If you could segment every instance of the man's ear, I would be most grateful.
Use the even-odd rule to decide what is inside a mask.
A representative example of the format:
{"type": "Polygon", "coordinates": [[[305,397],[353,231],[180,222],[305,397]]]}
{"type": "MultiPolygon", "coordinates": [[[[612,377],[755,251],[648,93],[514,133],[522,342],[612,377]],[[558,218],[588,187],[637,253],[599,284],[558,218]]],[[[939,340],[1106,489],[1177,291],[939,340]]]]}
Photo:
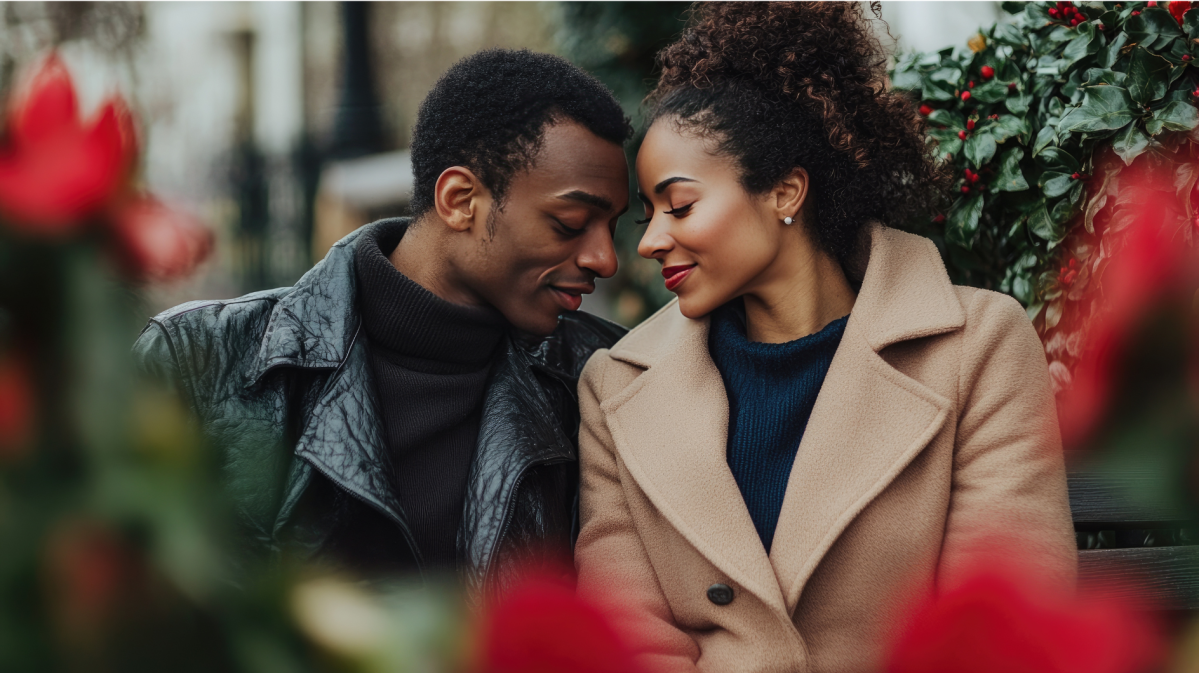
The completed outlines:
{"type": "Polygon", "coordinates": [[[475,225],[486,221],[486,212],[491,203],[490,193],[475,174],[466,167],[453,166],[443,171],[435,184],[434,197],[434,206],[439,216],[451,229],[461,232],[470,231],[475,225]]]}
{"type": "Polygon", "coordinates": [[[810,185],[809,176],[805,169],[797,167],[777,184],[772,191],[774,206],[779,220],[789,217],[799,219],[806,203],[810,185]]]}

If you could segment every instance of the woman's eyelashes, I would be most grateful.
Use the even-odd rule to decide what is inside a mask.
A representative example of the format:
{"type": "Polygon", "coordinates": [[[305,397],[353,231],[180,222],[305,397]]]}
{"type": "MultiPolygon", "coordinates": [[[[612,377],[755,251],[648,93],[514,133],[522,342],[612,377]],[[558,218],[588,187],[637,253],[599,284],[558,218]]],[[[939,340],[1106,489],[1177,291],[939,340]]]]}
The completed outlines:
{"type": "MultiPolygon", "coordinates": [[[[687,215],[693,205],[693,203],[662,211],[666,214],[676,217],[683,217],[687,215]]],[[[652,210],[647,209],[647,215],[645,219],[639,220],[635,220],[635,224],[641,225],[649,223],[652,218],[652,210]]]]}

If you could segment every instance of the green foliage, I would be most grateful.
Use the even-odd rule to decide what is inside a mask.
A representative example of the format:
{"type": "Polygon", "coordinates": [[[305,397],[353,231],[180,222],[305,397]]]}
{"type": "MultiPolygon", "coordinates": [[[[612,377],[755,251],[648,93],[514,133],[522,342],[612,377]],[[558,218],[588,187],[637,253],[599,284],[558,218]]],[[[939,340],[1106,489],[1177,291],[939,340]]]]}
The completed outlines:
{"type": "Polygon", "coordinates": [[[1043,333],[1055,329],[1117,246],[1114,236],[1133,219],[1145,192],[1119,191],[1122,176],[1127,186],[1133,175],[1148,176],[1161,198],[1184,205],[1164,211],[1176,218],[1187,241],[1193,234],[1191,199],[1199,113],[1194,104],[1196,41],[1199,37],[1199,11],[1186,12],[1181,25],[1166,9],[1141,2],[1080,4],[1076,26],[1066,20],[1075,10],[1063,10],[1064,3],[1004,3],[1015,22],[992,26],[970,43],[978,50],[951,48],[934,54],[912,53],[901,58],[891,76],[895,88],[908,90],[929,108],[927,138],[957,178],[955,200],[944,217],[936,217],[920,231],[938,241],[954,281],[1010,293],[1026,305],[1043,333]]]}

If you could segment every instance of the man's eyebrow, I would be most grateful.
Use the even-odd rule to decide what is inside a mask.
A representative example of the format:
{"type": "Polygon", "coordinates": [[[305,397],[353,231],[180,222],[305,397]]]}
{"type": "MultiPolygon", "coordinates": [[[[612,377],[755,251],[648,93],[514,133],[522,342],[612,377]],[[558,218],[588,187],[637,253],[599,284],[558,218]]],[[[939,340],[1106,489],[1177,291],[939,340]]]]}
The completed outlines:
{"type": "Polygon", "coordinates": [[[597,208],[606,211],[613,211],[613,204],[609,200],[603,197],[579,190],[576,190],[560,195],[556,198],[567,200],[577,201],[597,208]]]}
{"type": "Polygon", "coordinates": [[[696,182],[696,180],[689,178],[679,176],[675,176],[664,180],[655,185],[653,192],[656,194],[660,194],[670,185],[680,182],[696,182]]]}

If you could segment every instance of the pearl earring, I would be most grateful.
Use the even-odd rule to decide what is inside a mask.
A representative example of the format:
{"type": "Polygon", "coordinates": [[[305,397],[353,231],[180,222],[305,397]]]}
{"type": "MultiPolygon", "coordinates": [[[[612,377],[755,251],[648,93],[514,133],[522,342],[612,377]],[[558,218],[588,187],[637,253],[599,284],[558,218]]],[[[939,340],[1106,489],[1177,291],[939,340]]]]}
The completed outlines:
{"type": "Polygon", "coordinates": [[[793,224],[793,218],[788,216],[783,219],[785,225],[789,225],[793,224]]]}

